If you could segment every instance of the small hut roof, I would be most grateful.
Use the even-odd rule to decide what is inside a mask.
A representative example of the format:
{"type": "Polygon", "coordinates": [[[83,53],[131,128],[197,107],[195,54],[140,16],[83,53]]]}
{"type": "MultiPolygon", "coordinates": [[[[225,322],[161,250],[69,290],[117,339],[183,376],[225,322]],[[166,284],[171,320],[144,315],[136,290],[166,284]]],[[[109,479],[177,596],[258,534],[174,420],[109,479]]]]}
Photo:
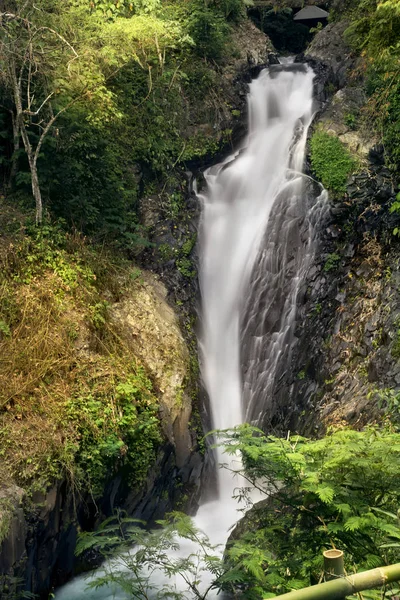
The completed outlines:
{"type": "Polygon", "coordinates": [[[301,10],[294,16],[294,20],[299,20],[320,19],[326,18],[330,15],[328,12],[316,6],[307,6],[301,10]]]}

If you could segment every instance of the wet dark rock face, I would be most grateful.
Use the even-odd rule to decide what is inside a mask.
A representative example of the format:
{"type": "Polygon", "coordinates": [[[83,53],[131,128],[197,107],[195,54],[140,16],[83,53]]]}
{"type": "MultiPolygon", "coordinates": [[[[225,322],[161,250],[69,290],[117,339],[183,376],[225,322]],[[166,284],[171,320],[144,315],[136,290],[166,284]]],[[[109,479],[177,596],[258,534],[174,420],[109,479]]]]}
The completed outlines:
{"type": "Polygon", "coordinates": [[[292,372],[291,367],[292,358],[298,343],[297,330],[298,320],[302,318],[299,307],[305,302],[306,288],[304,278],[319,246],[320,229],[324,224],[328,210],[326,202],[316,200],[321,194],[320,186],[306,178],[300,195],[293,198],[282,193],[275,202],[249,284],[250,293],[247,297],[242,317],[241,359],[243,383],[243,399],[246,411],[246,421],[254,422],[268,429],[272,423],[284,423],[284,416],[290,392],[292,372]]]}
{"type": "Polygon", "coordinates": [[[397,272],[399,257],[398,245],[391,235],[395,222],[388,211],[397,191],[393,184],[390,172],[382,165],[377,164],[372,154],[369,168],[350,178],[345,198],[331,206],[331,218],[322,231],[318,259],[308,273],[304,303],[300,306],[296,336],[299,340],[293,353],[291,366],[292,376],[279,392],[283,397],[289,391],[293,401],[279,421],[280,429],[285,422],[287,427],[311,434],[316,433],[330,424],[348,423],[359,427],[380,418],[379,401],[383,389],[398,387],[400,380],[400,365],[397,354],[400,301],[397,272]]]}
{"type": "MultiPolygon", "coordinates": [[[[315,256],[297,297],[296,318],[290,343],[279,359],[273,387],[262,379],[263,352],[277,328],[279,310],[286,297],[286,284],[282,285],[267,316],[255,328],[248,324],[244,314],[242,359],[245,396],[248,392],[249,347],[257,341],[261,354],[256,392],[264,409],[251,417],[266,431],[284,434],[289,430],[312,435],[323,432],[327,425],[347,423],[360,427],[379,418],[386,401],[387,390],[400,388],[400,303],[398,266],[400,258],[399,244],[392,234],[397,219],[388,212],[398,190],[384,162],[383,149],[372,139],[366,140],[344,126],[343,118],[348,108],[358,110],[364,99],[363,83],[350,72],[357,66],[357,59],[343,40],[346,23],[327,26],[317,35],[304,56],[297,57],[298,62],[308,62],[316,72],[315,96],[321,106],[313,126],[321,126],[344,141],[353,150],[359,154],[363,167],[348,181],[346,193],[339,199],[329,199],[329,210],[321,222],[315,245],[315,256]]],[[[297,252],[296,248],[304,248],[306,232],[303,221],[299,219],[297,237],[293,233],[287,252],[289,267],[297,252]]],[[[262,302],[263,278],[269,276],[268,270],[260,269],[263,247],[253,277],[251,297],[262,302]]]]}
{"type": "Polygon", "coordinates": [[[329,82],[334,86],[339,89],[349,84],[348,74],[356,66],[358,59],[353,53],[344,38],[344,33],[350,23],[342,21],[339,23],[330,24],[319,33],[315,37],[305,53],[304,57],[306,61],[315,64],[318,75],[322,75],[324,71],[329,73],[329,82]]]}
{"type": "Polygon", "coordinates": [[[382,392],[385,388],[398,388],[400,384],[400,303],[398,266],[400,258],[398,244],[391,234],[396,222],[388,210],[398,190],[393,184],[391,174],[382,163],[382,148],[372,149],[368,168],[350,178],[345,196],[340,200],[330,202],[329,210],[321,223],[313,260],[297,297],[296,318],[288,345],[279,359],[273,387],[263,380],[263,349],[270,348],[270,340],[279,330],[280,312],[285,300],[293,266],[298,253],[304,251],[308,230],[304,220],[299,220],[297,232],[293,233],[286,248],[285,279],[280,287],[271,292],[273,280],[269,286],[263,285],[263,277],[270,279],[271,274],[262,268],[262,250],[255,269],[249,306],[260,301],[258,316],[263,314],[263,296],[271,304],[265,318],[253,326],[244,315],[242,358],[245,396],[249,385],[247,374],[249,349],[257,338],[260,352],[255,393],[262,404],[263,412],[252,416],[264,430],[282,434],[290,430],[311,435],[323,430],[327,424],[344,422],[361,426],[378,418],[382,392]]]}
{"type": "Polygon", "coordinates": [[[92,498],[72,491],[66,481],[60,482],[45,493],[36,493],[29,501],[23,489],[13,486],[0,492],[0,499],[6,498],[10,516],[10,525],[8,533],[0,545],[0,600],[14,600],[18,591],[29,591],[37,594],[39,598],[46,600],[51,589],[68,581],[74,571],[94,567],[96,563],[76,561],[74,553],[78,531],[94,528],[102,519],[113,514],[115,508],[121,508],[133,516],[150,524],[177,506],[184,506],[189,514],[196,510],[203,462],[199,454],[194,453],[182,468],[177,469],[174,447],[169,444],[160,449],[157,460],[148,478],[145,488],[140,490],[129,489],[121,473],[109,482],[104,491],[102,500],[95,504],[92,498]]]}

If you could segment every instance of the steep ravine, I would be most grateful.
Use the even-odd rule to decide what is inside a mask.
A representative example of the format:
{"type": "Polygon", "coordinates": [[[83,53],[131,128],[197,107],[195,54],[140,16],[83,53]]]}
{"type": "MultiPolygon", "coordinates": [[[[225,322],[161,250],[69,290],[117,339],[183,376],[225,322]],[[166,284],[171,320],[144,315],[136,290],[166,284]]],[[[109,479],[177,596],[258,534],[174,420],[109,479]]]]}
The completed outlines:
{"type": "MultiPolygon", "coordinates": [[[[393,226],[387,210],[397,191],[375,140],[347,126],[345,115],[360,108],[364,101],[363,82],[352,77],[357,60],[342,42],[343,24],[329,26],[317,35],[304,58],[316,71],[315,92],[321,108],[314,123],[335,134],[360,158],[360,170],[350,180],[343,198],[333,200],[320,222],[314,258],[297,296],[297,316],[288,353],[281,356],[278,374],[264,407],[263,428],[285,434],[289,429],[312,434],[321,432],[327,425],[349,423],[358,427],[380,417],[380,406],[390,403],[390,391],[400,386],[400,301],[398,269],[400,254],[391,233],[393,226]]],[[[143,270],[128,295],[110,303],[110,316],[125,342],[150,373],[160,401],[164,440],[146,483],[141,489],[130,490],[119,473],[109,480],[98,506],[87,496],[77,502],[65,480],[27,502],[24,490],[12,482],[0,490],[1,541],[0,594],[6,600],[13,598],[16,577],[23,579],[22,588],[45,597],[52,586],[70,578],[74,565],[73,552],[78,529],[94,526],[117,505],[146,520],[154,519],[179,502],[190,512],[196,505],[205,461],[198,451],[192,405],[198,410],[197,354],[195,345],[196,281],[196,229],[199,210],[190,186],[191,175],[211,159],[206,152],[203,158],[183,166],[154,193],[143,193],[140,213],[153,245],[139,257],[143,270]]],[[[241,33],[242,55],[220,75],[229,101],[215,110],[213,123],[193,122],[193,129],[211,136],[218,130],[217,150],[225,146],[220,133],[228,130],[233,142],[244,131],[246,86],[252,72],[267,61],[268,50],[263,37],[252,28],[252,36],[241,33]]],[[[269,336],[275,321],[270,313],[256,332],[260,340],[269,336]]],[[[255,332],[247,328],[242,351],[243,373],[247,374],[246,351],[255,332]]],[[[289,244],[285,263],[289,276],[295,262],[289,244]]],[[[309,229],[304,219],[297,237],[304,242],[309,229]]],[[[308,185],[313,194],[320,188],[310,180],[308,185]]],[[[79,340],[79,351],[86,352],[85,340],[79,340]]],[[[207,421],[206,401],[202,410],[207,421]]]]}

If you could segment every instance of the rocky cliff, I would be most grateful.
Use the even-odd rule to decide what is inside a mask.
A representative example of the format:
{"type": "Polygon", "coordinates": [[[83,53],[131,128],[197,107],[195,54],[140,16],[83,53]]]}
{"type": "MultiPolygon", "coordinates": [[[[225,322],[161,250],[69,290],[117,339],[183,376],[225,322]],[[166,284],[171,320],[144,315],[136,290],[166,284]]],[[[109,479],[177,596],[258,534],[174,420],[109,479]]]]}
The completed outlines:
{"type": "MultiPolygon", "coordinates": [[[[9,395],[1,421],[3,435],[0,498],[0,589],[2,598],[14,598],[16,590],[31,591],[46,598],[52,585],[66,580],[71,574],[74,563],[74,548],[78,531],[92,526],[119,506],[148,521],[161,516],[181,499],[187,507],[198,498],[202,465],[195,434],[188,429],[191,412],[191,381],[189,352],[179,327],[178,319],[166,301],[166,290],[153,274],[133,269],[134,281],[114,279],[114,284],[121,286],[116,295],[110,287],[103,288],[97,300],[107,302],[107,312],[96,325],[106,326],[102,333],[89,322],[90,304],[86,309],[64,287],[63,310],[73,316],[74,335],[57,348],[57,361],[66,360],[69,380],[63,380],[67,375],[47,368],[46,383],[39,380],[25,393],[4,389],[9,395]],[[140,385],[141,368],[153,390],[144,402],[153,402],[157,398],[161,430],[159,435],[154,428],[144,431],[147,436],[156,436],[152,445],[144,443],[145,477],[137,477],[141,462],[137,461],[139,449],[129,466],[130,441],[120,424],[130,417],[129,403],[139,411],[147,410],[129,393],[122,401],[123,386],[134,380],[129,373],[139,373],[136,385],[140,385]],[[78,421],[73,421],[74,401],[69,400],[68,395],[82,394],[82,402],[77,396],[78,421]],[[107,414],[111,425],[102,424],[102,414],[107,414]],[[100,464],[108,465],[109,472],[100,474],[100,464]],[[37,414],[40,401],[48,403],[37,414]],[[113,405],[112,411],[120,411],[120,416],[106,411],[113,405]],[[87,443],[91,454],[82,454],[87,443]],[[116,453],[112,448],[115,441],[120,448],[116,453]]],[[[52,270],[46,267],[29,291],[35,302],[36,313],[30,315],[28,330],[39,327],[41,310],[49,310],[49,304],[61,290],[53,283],[43,307],[43,283],[52,270]]],[[[63,338],[65,312],[54,314],[51,324],[53,336],[63,338]]],[[[8,336],[1,345],[10,351],[12,339],[8,336]]],[[[14,289],[16,302],[22,298],[21,288],[14,289]]],[[[35,338],[36,346],[44,343],[42,338],[35,338]]]]}
{"type": "MultiPolygon", "coordinates": [[[[394,407],[399,381],[398,326],[399,302],[397,268],[398,260],[398,243],[392,233],[395,223],[388,210],[395,198],[398,188],[384,162],[383,147],[379,146],[377,137],[362,119],[362,111],[366,101],[363,60],[352,53],[343,38],[347,23],[341,22],[328,26],[316,35],[305,56],[297,59],[306,61],[316,70],[315,92],[319,107],[313,128],[339,138],[355,158],[355,172],[347,182],[345,193],[330,195],[328,209],[319,225],[319,231],[315,244],[315,257],[298,298],[297,317],[293,341],[287,354],[281,357],[273,392],[265,401],[264,429],[285,433],[288,429],[313,435],[331,424],[349,424],[359,427],[379,419],[384,411],[394,407]]],[[[271,334],[271,323],[265,321],[263,332],[266,341],[271,334]]],[[[299,244],[307,238],[304,222],[300,225],[299,244]]],[[[310,164],[307,171],[313,175],[310,164]]]]}

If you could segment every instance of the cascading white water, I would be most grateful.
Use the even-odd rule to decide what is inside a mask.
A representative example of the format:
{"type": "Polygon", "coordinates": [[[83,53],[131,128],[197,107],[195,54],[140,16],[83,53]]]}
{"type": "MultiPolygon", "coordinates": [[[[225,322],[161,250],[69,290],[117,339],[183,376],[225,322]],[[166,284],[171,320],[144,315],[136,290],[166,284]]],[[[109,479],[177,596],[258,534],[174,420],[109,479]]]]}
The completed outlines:
{"type": "MultiPolygon", "coordinates": [[[[240,360],[241,329],[247,325],[241,322],[248,297],[253,267],[260,252],[260,246],[268,227],[274,229],[273,245],[268,243],[264,253],[272,264],[280,244],[286,244],[285,231],[296,226],[296,205],[302,202],[302,189],[304,178],[301,174],[303,165],[307,132],[312,119],[313,71],[304,65],[291,65],[284,67],[274,67],[264,71],[251,84],[248,98],[249,120],[249,133],[242,150],[206,172],[207,191],[199,196],[202,206],[199,240],[202,335],[199,343],[203,378],[210,400],[212,428],[226,430],[242,423],[245,417],[242,401],[242,380],[240,360]],[[282,206],[282,220],[276,207],[282,206]],[[277,228],[282,227],[281,240],[277,228]]],[[[234,488],[240,484],[227,469],[219,469],[218,474],[218,499],[201,506],[195,518],[195,525],[206,533],[213,544],[225,544],[230,527],[238,520],[237,503],[232,497],[234,488]]],[[[292,276],[291,291],[283,305],[280,326],[271,349],[274,354],[267,363],[265,375],[269,381],[274,379],[278,356],[283,345],[288,343],[287,334],[295,318],[297,293],[300,279],[304,275],[311,257],[310,240],[298,241],[308,249],[298,263],[292,276]]],[[[80,578],[65,586],[56,596],[57,600],[81,600],[110,598],[110,592],[103,589],[86,593],[85,580],[80,578]]],[[[227,462],[221,451],[217,451],[217,462],[227,462]]],[[[257,319],[257,305],[251,310],[251,319],[257,319]]],[[[267,278],[263,283],[268,288],[269,282],[267,278]]],[[[253,362],[257,363],[257,356],[253,356],[253,362]]],[[[237,459],[232,468],[237,468],[237,459]]],[[[309,209],[315,212],[315,205],[309,209]]]]}
{"type": "MultiPolygon", "coordinates": [[[[201,343],[202,371],[211,406],[213,429],[228,429],[243,422],[242,387],[240,360],[240,333],[242,312],[249,294],[248,288],[252,271],[272,209],[277,199],[284,199],[288,206],[301,199],[302,175],[307,131],[312,119],[313,97],[313,71],[303,65],[292,65],[285,68],[277,67],[263,71],[251,85],[248,99],[249,117],[249,132],[246,148],[220,165],[210,168],[205,176],[208,184],[207,194],[201,197],[203,206],[200,234],[200,281],[202,304],[203,333],[201,343]]],[[[225,499],[232,495],[232,482],[228,472],[221,470],[219,478],[219,495],[225,499]]],[[[296,307],[293,296],[291,309],[287,312],[284,327],[294,318],[296,307]]],[[[269,247],[267,253],[273,257],[277,248],[269,247]]],[[[274,378],[274,371],[272,367],[267,377],[274,378]]],[[[283,237],[275,243],[285,244],[283,237]]],[[[257,319],[257,305],[254,310],[257,319]]],[[[292,220],[290,212],[287,219],[292,220]]]]}

